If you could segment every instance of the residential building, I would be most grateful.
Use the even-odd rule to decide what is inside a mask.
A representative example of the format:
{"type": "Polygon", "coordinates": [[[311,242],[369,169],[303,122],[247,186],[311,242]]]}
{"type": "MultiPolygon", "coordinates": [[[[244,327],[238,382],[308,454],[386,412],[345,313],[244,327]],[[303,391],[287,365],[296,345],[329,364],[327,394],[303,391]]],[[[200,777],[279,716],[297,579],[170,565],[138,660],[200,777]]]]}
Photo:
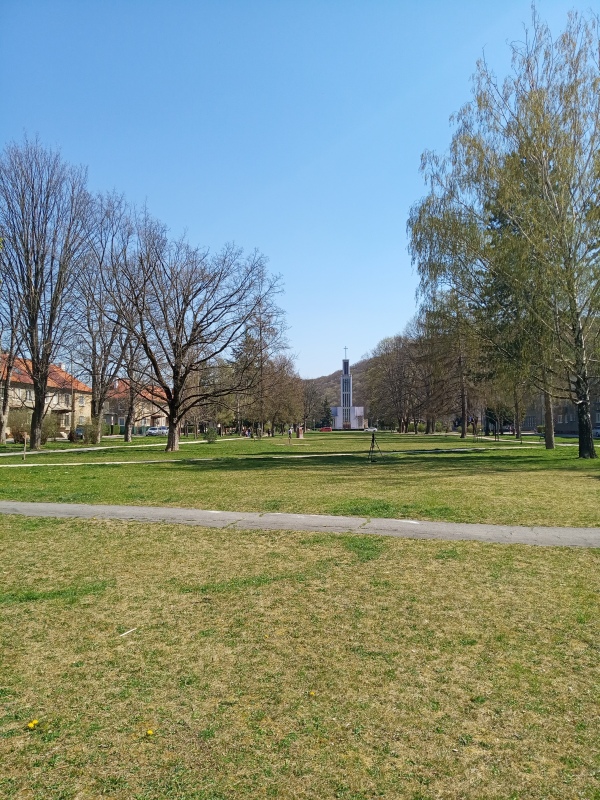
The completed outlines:
{"type": "MultiPolygon", "coordinates": [[[[157,387],[150,387],[141,391],[133,390],[133,417],[134,433],[143,433],[148,427],[163,426],[168,424],[167,418],[163,410],[162,411],[154,401],[162,395],[162,390],[157,387]]],[[[131,385],[128,380],[120,378],[115,381],[106,401],[103,414],[105,423],[111,426],[111,430],[123,433],[130,403],[131,385]]]]}
{"type": "MultiPolygon", "coordinates": [[[[58,436],[64,437],[68,436],[74,414],[74,427],[89,423],[91,416],[91,388],[66,371],[66,365],[50,365],[47,389],[45,415],[51,414],[55,417],[56,425],[54,429],[58,436]]],[[[30,376],[30,362],[23,359],[17,359],[14,364],[9,391],[9,402],[8,431],[10,436],[10,415],[13,410],[33,410],[34,404],[33,382],[30,376]]],[[[5,369],[5,357],[0,355],[0,371],[5,369]]],[[[0,387],[0,393],[5,390],[0,387]]]]}
{"type": "MultiPolygon", "coordinates": [[[[577,409],[574,404],[566,400],[553,402],[554,429],[555,435],[578,436],[579,430],[577,409]]],[[[527,408],[523,425],[523,430],[534,430],[539,426],[544,426],[543,398],[539,397],[535,404],[527,408]]],[[[591,423],[593,427],[600,426],[600,389],[597,385],[592,387],[590,402],[591,423]]]]}

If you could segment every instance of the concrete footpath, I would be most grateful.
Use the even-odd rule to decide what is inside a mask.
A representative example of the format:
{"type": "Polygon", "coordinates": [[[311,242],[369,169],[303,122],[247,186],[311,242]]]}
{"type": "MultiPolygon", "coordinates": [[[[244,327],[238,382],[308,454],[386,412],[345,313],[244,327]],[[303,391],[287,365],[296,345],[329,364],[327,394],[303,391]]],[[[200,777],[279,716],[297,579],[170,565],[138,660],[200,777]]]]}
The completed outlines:
{"type": "Polygon", "coordinates": [[[277,530],[371,534],[417,539],[468,540],[487,542],[552,546],[600,547],[600,528],[533,527],[439,522],[300,514],[215,511],[183,508],[108,505],[99,505],[6,501],[0,501],[0,513],[40,517],[109,519],[190,525],[238,530],[277,530]]]}

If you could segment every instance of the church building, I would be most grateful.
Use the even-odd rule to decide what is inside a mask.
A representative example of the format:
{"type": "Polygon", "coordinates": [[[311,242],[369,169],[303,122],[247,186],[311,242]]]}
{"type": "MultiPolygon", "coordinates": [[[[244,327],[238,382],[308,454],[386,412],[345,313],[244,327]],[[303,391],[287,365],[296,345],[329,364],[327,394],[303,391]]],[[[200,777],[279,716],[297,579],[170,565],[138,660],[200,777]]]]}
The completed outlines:
{"type": "Polygon", "coordinates": [[[332,407],[333,425],[333,430],[363,430],[365,426],[364,423],[364,407],[354,407],[352,404],[352,377],[349,367],[349,359],[343,359],[342,373],[340,385],[341,393],[341,405],[337,407],[332,407]]]}

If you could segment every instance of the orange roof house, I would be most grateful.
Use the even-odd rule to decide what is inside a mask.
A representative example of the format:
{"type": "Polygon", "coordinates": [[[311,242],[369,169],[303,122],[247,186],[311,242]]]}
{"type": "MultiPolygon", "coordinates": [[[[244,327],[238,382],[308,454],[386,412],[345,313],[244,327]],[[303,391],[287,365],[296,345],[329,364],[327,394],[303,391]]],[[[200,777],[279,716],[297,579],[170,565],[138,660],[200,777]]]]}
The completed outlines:
{"type": "MultiPolygon", "coordinates": [[[[157,404],[166,400],[163,390],[157,386],[149,386],[140,389],[136,387],[133,393],[134,397],[133,406],[133,423],[136,430],[151,426],[165,425],[167,421],[164,411],[157,404]]],[[[129,409],[131,384],[127,379],[119,378],[115,382],[108,395],[104,411],[104,420],[107,424],[123,426],[129,409]]]]}
{"type": "MultiPolygon", "coordinates": [[[[66,435],[71,426],[71,415],[74,411],[74,425],[82,425],[90,421],[91,413],[91,388],[67,372],[63,365],[50,365],[46,396],[46,406],[45,413],[57,415],[58,430],[61,435],[66,435]]],[[[16,359],[11,375],[11,381],[9,391],[9,415],[8,424],[10,428],[10,411],[25,409],[32,410],[34,405],[33,382],[30,375],[30,361],[23,359],[16,359]]],[[[5,380],[6,364],[6,354],[0,354],[0,379],[5,380]]],[[[2,385],[0,392],[5,391],[2,385]]]]}

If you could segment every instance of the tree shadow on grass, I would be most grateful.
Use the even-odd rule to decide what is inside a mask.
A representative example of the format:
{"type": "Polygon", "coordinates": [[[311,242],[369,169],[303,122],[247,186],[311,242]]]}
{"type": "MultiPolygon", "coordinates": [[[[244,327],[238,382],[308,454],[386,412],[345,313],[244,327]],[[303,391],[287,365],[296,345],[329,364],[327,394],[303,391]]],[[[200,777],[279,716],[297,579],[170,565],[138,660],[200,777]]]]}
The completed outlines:
{"type": "Polygon", "coordinates": [[[271,472],[290,471],[294,472],[344,470],[376,471],[382,479],[386,472],[394,474],[398,471],[409,469],[416,474],[437,471],[449,472],[475,476],[483,472],[490,473],[580,470],[589,473],[590,469],[599,473],[596,477],[600,477],[600,463],[580,460],[570,455],[532,451],[501,452],[485,450],[479,452],[465,451],[413,451],[379,453],[374,463],[369,461],[367,451],[341,455],[317,455],[307,454],[303,458],[263,456],[220,458],[213,460],[187,460],[173,464],[173,468],[182,469],[201,470],[205,472],[223,471],[232,472],[271,472]]]}

